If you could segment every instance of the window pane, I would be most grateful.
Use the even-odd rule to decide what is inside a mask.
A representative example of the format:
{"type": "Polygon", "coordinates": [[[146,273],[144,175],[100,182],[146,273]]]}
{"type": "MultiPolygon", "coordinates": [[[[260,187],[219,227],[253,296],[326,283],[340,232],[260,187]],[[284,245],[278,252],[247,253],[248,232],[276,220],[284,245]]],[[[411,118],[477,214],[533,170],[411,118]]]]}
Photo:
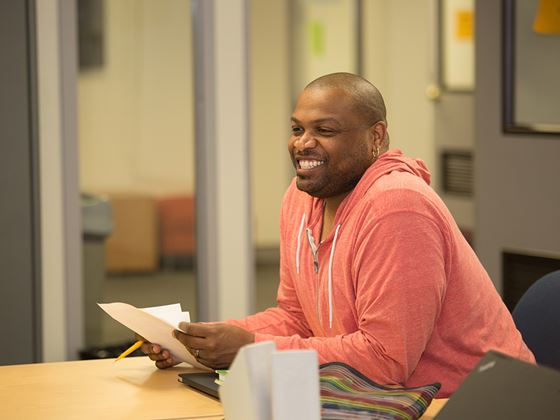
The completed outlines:
{"type": "Polygon", "coordinates": [[[196,319],[196,277],[194,269],[194,143],[190,0],[120,0],[116,1],[80,1],[79,25],[80,33],[79,114],[80,182],[84,206],[94,218],[109,219],[112,229],[106,237],[84,215],[84,274],[86,337],[86,347],[118,345],[133,340],[133,333],[103,313],[94,303],[120,301],[140,307],[154,306],[179,302],[196,319]],[[112,212],[107,216],[104,199],[112,212]]]}

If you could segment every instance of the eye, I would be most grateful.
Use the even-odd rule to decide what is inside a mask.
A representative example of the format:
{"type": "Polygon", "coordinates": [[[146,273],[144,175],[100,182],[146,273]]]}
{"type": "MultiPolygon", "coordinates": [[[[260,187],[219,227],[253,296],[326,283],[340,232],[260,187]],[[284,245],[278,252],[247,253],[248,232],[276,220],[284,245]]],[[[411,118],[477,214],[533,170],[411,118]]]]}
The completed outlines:
{"type": "Polygon", "coordinates": [[[303,129],[301,127],[293,126],[292,129],[292,135],[297,136],[302,135],[303,133],[303,129]]]}
{"type": "Polygon", "coordinates": [[[336,135],[337,133],[337,131],[326,127],[318,127],[316,130],[316,131],[320,136],[327,137],[331,137],[336,135]]]}

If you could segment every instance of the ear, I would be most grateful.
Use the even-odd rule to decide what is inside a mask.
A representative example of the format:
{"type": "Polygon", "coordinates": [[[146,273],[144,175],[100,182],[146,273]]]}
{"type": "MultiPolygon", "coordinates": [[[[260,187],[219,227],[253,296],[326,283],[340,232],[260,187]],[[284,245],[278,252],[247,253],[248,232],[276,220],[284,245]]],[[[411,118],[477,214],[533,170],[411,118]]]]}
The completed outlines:
{"type": "Polygon", "coordinates": [[[369,130],[370,130],[370,139],[372,150],[378,149],[377,150],[381,149],[385,146],[387,134],[387,126],[386,122],[382,121],[378,121],[378,122],[371,126],[369,130]]]}

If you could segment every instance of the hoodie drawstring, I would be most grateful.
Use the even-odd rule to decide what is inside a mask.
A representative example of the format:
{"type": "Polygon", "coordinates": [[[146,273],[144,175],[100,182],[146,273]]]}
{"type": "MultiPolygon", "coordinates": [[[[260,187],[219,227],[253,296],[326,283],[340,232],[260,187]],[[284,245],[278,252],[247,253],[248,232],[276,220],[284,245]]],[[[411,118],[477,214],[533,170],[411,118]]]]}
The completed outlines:
{"type": "Polygon", "coordinates": [[[333,308],[332,282],[332,271],[334,254],[338,235],[341,226],[342,225],[338,224],[335,231],[333,242],[330,255],[328,273],[328,287],[329,309],[329,326],[332,330],[333,308]]]}
{"type": "Polygon", "coordinates": [[[306,214],[304,213],[301,220],[298,236],[297,242],[296,255],[296,270],[297,274],[299,274],[300,264],[300,254],[301,240],[301,236],[305,222],[306,214]]]}
{"type": "Polygon", "coordinates": [[[318,247],[315,243],[312,233],[311,229],[307,227],[306,233],[309,246],[312,254],[313,260],[313,270],[315,274],[317,274],[318,283],[317,288],[316,299],[316,303],[317,317],[322,328],[322,320],[320,311],[321,305],[321,298],[319,286],[320,284],[319,270],[318,253],[318,247]]]}

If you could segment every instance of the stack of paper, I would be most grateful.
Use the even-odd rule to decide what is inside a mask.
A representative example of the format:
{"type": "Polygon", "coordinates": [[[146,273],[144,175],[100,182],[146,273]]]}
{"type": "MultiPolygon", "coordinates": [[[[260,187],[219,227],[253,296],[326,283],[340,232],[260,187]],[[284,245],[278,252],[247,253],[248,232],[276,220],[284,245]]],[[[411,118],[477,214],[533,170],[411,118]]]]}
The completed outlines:
{"type": "Polygon", "coordinates": [[[178,328],[179,323],[183,321],[190,322],[190,316],[188,312],[182,312],[180,304],[176,304],[145,308],[137,308],[131,305],[119,302],[114,303],[98,304],[105,312],[113,318],[150,342],[159,345],[164,349],[168,350],[177,360],[186,362],[196,367],[208,370],[210,369],[199,363],[179,341],[174,338],[172,334],[174,330],[178,328]]]}

